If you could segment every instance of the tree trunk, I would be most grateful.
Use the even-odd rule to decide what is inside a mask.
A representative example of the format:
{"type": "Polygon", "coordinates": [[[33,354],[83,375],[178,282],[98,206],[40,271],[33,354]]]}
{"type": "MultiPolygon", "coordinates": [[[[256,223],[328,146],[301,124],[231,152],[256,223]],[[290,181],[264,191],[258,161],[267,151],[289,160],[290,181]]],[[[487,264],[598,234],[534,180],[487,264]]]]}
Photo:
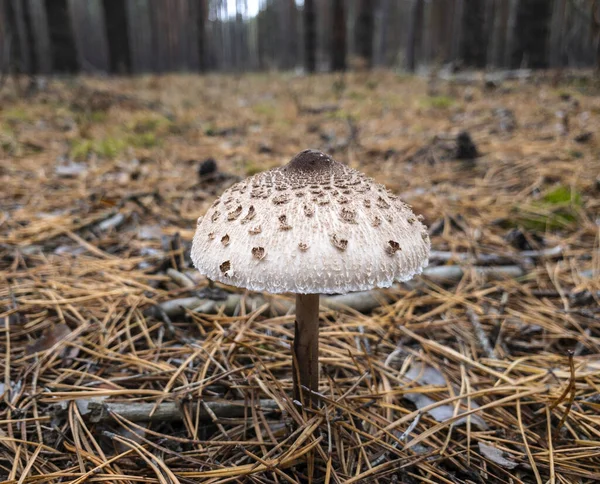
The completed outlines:
{"type": "Polygon", "coordinates": [[[243,42],[243,27],[244,29],[242,8],[240,0],[236,0],[235,5],[235,22],[231,22],[232,34],[232,47],[234,70],[241,73],[244,69],[243,42]]]}
{"type": "Polygon", "coordinates": [[[13,0],[12,3],[14,19],[15,19],[13,31],[13,36],[16,31],[16,43],[18,54],[18,71],[22,73],[32,73],[32,60],[26,21],[26,4],[21,0],[13,0]]]}
{"type": "Polygon", "coordinates": [[[197,66],[199,71],[205,71],[207,64],[206,62],[207,58],[205,51],[206,47],[206,29],[207,15],[206,0],[198,0],[195,4],[192,3],[195,9],[193,14],[195,21],[196,42],[197,56],[197,66]]]}
{"type": "Polygon", "coordinates": [[[9,25],[7,19],[8,14],[7,9],[7,0],[0,0],[0,87],[2,86],[8,69],[10,43],[9,36],[10,38],[9,25]]]}
{"type": "Polygon", "coordinates": [[[406,66],[409,71],[414,72],[416,68],[417,60],[420,54],[421,48],[420,50],[421,43],[423,22],[424,6],[423,0],[412,0],[412,3],[410,17],[411,20],[409,24],[408,35],[406,59],[406,66]]]}
{"type": "Polygon", "coordinates": [[[357,53],[360,58],[362,58],[367,68],[371,68],[373,64],[373,48],[374,26],[374,17],[375,1],[371,0],[360,0],[360,4],[359,9],[356,28],[356,39],[357,53]]]}
{"type": "Polygon", "coordinates": [[[260,13],[257,19],[258,31],[258,46],[259,64],[261,69],[266,70],[271,69],[276,63],[276,52],[273,32],[277,27],[277,17],[275,8],[272,0],[268,0],[265,7],[260,13]]]}
{"type": "Polygon", "coordinates": [[[304,0],[304,36],[305,56],[304,60],[305,66],[305,70],[309,73],[315,72],[316,68],[316,41],[317,37],[316,26],[316,14],[314,0],[304,0]]]}
{"type": "Polygon", "coordinates": [[[496,0],[494,5],[493,20],[492,38],[488,48],[488,64],[496,68],[501,66],[504,58],[503,53],[505,41],[507,15],[506,17],[507,3],[503,0],[496,0]]]}
{"type": "Polygon", "coordinates": [[[486,26],[485,5],[479,0],[464,0],[464,6],[462,24],[462,32],[460,52],[460,57],[467,66],[484,67],[486,60],[486,45],[487,41],[486,30],[486,26]]]}
{"type": "MultiPolygon", "coordinates": [[[[491,49],[491,45],[493,41],[493,29],[495,14],[495,0],[485,0],[485,5],[483,14],[484,16],[484,21],[483,30],[485,37],[485,42],[483,45],[484,49],[483,56],[484,60],[482,65],[487,68],[490,64],[491,55],[490,57],[491,49]]],[[[477,0],[472,1],[477,2],[477,0]]]]}
{"type": "Polygon", "coordinates": [[[29,11],[31,23],[31,32],[35,49],[35,57],[37,61],[36,69],[37,73],[48,74],[52,72],[52,62],[50,41],[48,27],[48,22],[44,0],[29,0],[29,11]]]}
{"type": "Polygon", "coordinates": [[[194,29],[193,29],[190,21],[191,15],[191,7],[188,0],[179,0],[174,21],[175,24],[172,30],[177,39],[177,48],[178,62],[177,69],[181,71],[190,71],[192,64],[191,42],[190,42],[194,29]]]}
{"type": "Polygon", "coordinates": [[[330,56],[331,50],[332,34],[331,27],[332,23],[331,16],[331,2],[328,0],[317,0],[315,5],[316,11],[316,63],[317,67],[324,64],[330,65],[331,61],[330,56]]]}
{"type": "Polygon", "coordinates": [[[67,2],[67,0],[45,0],[45,4],[48,22],[49,35],[52,55],[52,68],[53,72],[67,72],[72,73],[76,72],[79,68],[75,46],[75,42],[67,2]]]}
{"type": "Polygon", "coordinates": [[[380,0],[380,4],[376,14],[375,31],[374,62],[375,65],[388,65],[388,57],[387,55],[389,42],[388,35],[388,29],[390,13],[390,0],[380,0]]]}
{"type": "Polygon", "coordinates": [[[207,1],[207,8],[211,9],[210,15],[214,20],[205,24],[205,28],[208,37],[208,29],[210,29],[210,40],[211,44],[209,65],[216,70],[220,70],[223,65],[222,53],[223,51],[223,31],[220,19],[221,18],[220,11],[220,2],[214,1],[207,1]]]}
{"type": "Polygon", "coordinates": [[[286,61],[286,68],[294,69],[298,63],[298,11],[296,5],[295,0],[286,0],[286,15],[285,22],[286,28],[285,39],[287,60],[286,61]]]}
{"type": "Polygon", "coordinates": [[[550,30],[549,51],[549,59],[550,67],[557,68],[562,66],[563,62],[563,43],[565,23],[566,5],[566,0],[554,0],[553,11],[550,30]]]}
{"type": "Polygon", "coordinates": [[[103,0],[104,16],[106,20],[106,36],[108,41],[108,45],[110,58],[110,70],[112,73],[125,74],[131,72],[131,65],[130,50],[128,34],[128,23],[126,5],[122,0],[103,0]]]}
{"type": "Polygon", "coordinates": [[[333,0],[333,5],[331,17],[332,19],[332,37],[331,60],[331,70],[336,71],[342,71],[346,70],[346,25],[344,7],[344,0],[333,0]]]}
{"type": "Polygon", "coordinates": [[[106,36],[105,20],[100,0],[88,0],[84,3],[77,0],[69,0],[69,5],[70,15],[78,58],[79,64],[82,70],[89,72],[109,72],[110,68],[109,61],[108,44],[106,36]]]}
{"type": "Polygon", "coordinates": [[[295,61],[291,46],[293,39],[291,20],[291,6],[289,0],[278,1],[275,5],[277,19],[277,30],[273,33],[275,36],[275,43],[277,46],[277,65],[279,69],[288,70],[294,67],[295,61]]]}
{"type": "Polygon", "coordinates": [[[552,12],[551,3],[546,0],[530,0],[519,3],[516,22],[515,49],[515,53],[513,58],[515,63],[520,63],[522,59],[526,59],[529,66],[533,68],[546,68],[548,65],[548,51],[547,46],[549,34],[551,14],[552,12]]]}
{"type": "Polygon", "coordinates": [[[507,68],[511,68],[513,64],[513,54],[515,42],[517,13],[519,6],[519,0],[510,0],[506,31],[506,40],[503,65],[507,68]]]}
{"type": "MultiPolygon", "coordinates": [[[[255,20],[250,22],[248,28],[248,46],[249,64],[249,68],[253,71],[258,70],[260,65],[260,56],[258,48],[259,30],[259,20],[260,11],[255,20]]],[[[297,50],[296,52],[296,59],[297,57],[297,50]]]]}
{"type": "Polygon", "coordinates": [[[220,18],[219,20],[221,28],[222,49],[222,59],[224,70],[231,71],[233,67],[233,59],[232,36],[232,29],[227,21],[228,15],[227,8],[228,10],[227,0],[220,0],[220,18]]]}
{"type": "Polygon", "coordinates": [[[596,71],[597,76],[600,72],[600,0],[595,0],[591,7],[591,27],[592,39],[595,44],[595,52],[594,59],[596,71]]]}
{"type": "Polygon", "coordinates": [[[388,64],[393,67],[406,68],[406,63],[407,42],[408,38],[407,33],[409,29],[410,15],[411,6],[409,2],[400,2],[392,1],[389,5],[389,14],[383,21],[387,23],[386,32],[386,44],[385,49],[388,64]]]}
{"type": "Polygon", "coordinates": [[[152,56],[155,72],[163,72],[167,71],[170,60],[168,49],[166,26],[165,25],[167,20],[166,15],[165,3],[148,0],[147,6],[149,11],[150,27],[152,42],[152,56]]]}
{"type": "Polygon", "coordinates": [[[461,44],[463,32],[464,0],[456,0],[453,17],[450,60],[454,61],[461,60],[461,44]]]}
{"type": "Polygon", "coordinates": [[[425,8],[424,23],[422,28],[423,34],[421,57],[422,62],[432,64],[439,68],[443,62],[447,62],[450,58],[452,47],[452,22],[448,22],[448,19],[453,17],[452,2],[428,2],[425,8]]]}

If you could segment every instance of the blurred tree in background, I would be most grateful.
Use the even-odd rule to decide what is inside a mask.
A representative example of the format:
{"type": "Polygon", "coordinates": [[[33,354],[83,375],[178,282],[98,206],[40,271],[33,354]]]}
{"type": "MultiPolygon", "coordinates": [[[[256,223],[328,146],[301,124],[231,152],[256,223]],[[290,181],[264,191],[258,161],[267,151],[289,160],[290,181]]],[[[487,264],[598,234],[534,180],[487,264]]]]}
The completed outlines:
{"type": "Polygon", "coordinates": [[[518,67],[544,68],[597,66],[600,61],[600,0],[182,0],[0,0],[0,70],[24,73],[79,72],[119,74],[180,71],[253,71],[271,69],[287,70],[301,68],[308,72],[346,69],[347,65],[364,68],[380,66],[413,70],[422,65],[449,63],[475,67],[513,68],[518,67]]]}

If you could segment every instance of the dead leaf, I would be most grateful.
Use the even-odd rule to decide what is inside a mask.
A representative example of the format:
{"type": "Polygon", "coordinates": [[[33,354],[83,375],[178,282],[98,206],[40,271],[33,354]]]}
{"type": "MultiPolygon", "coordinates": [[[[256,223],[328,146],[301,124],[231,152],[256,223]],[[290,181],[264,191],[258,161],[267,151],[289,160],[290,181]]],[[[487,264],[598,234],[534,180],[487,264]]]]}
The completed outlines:
{"type": "MultiPolygon", "coordinates": [[[[455,409],[453,405],[440,405],[429,410],[426,412],[438,422],[445,422],[453,417],[455,409]]],[[[417,393],[409,393],[404,395],[404,398],[414,403],[418,410],[436,403],[436,401],[423,394],[417,393]]],[[[481,416],[475,415],[470,415],[471,423],[482,430],[488,429],[488,426],[481,416]]],[[[462,425],[467,422],[468,416],[457,419],[454,425],[462,425]]],[[[473,402],[472,402],[471,403],[471,409],[479,407],[473,402]]],[[[459,410],[456,416],[460,416],[464,411],[459,410]]],[[[462,405],[466,405],[464,401],[462,405]]]]}
{"type": "Polygon", "coordinates": [[[67,337],[71,332],[70,328],[65,323],[58,323],[45,330],[39,339],[26,347],[26,354],[29,355],[48,350],[67,337]]]}
{"type": "Polygon", "coordinates": [[[440,386],[447,386],[447,381],[443,374],[437,369],[416,362],[411,364],[411,365],[405,376],[408,380],[415,381],[425,385],[440,386]]]}
{"type": "Polygon", "coordinates": [[[117,228],[125,221],[125,217],[122,213],[118,213],[113,216],[109,218],[104,220],[97,225],[97,228],[102,231],[105,231],[117,228]]]}
{"type": "Polygon", "coordinates": [[[478,442],[479,448],[482,455],[491,461],[495,463],[504,468],[513,469],[518,466],[518,463],[508,459],[504,457],[504,452],[497,448],[491,445],[487,444],[483,442],[478,442]]]}
{"type": "Polygon", "coordinates": [[[58,165],[55,169],[55,174],[60,177],[68,178],[77,177],[87,172],[87,167],[85,164],[73,162],[70,163],[62,165],[58,165]]]}
{"type": "MultiPolygon", "coordinates": [[[[447,381],[443,374],[438,370],[432,367],[427,366],[421,363],[414,362],[404,376],[407,380],[414,381],[424,385],[447,387],[447,381]]],[[[444,422],[454,417],[455,407],[452,403],[435,407],[426,412],[438,422],[444,422]]],[[[421,393],[406,393],[404,398],[414,403],[419,410],[435,403],[436,401],[429,397],[421,393]]],[[[472,424],[483,430],[489,427],[480,415],[470,415],[470,419],[472,424]]],[[[468,403],[466,399],[463,399],[457,417],[466,411],[468,403]]],[[[469,417],[466,416],[457,420],[453,425],[461,425],[466,423],[469,417]]],[[[471,399],[470,405],[470,409],[477,409],[479,405],[471,399]]],[[[457,389],[454,390],[457,394],[457,389]]]]}
{"type": "Polygon", "coordinates": [[[143,240],[160,240],[163,234],[160,225],[144,225],[139,227],[137,234],[138,239],[143,240]]]}

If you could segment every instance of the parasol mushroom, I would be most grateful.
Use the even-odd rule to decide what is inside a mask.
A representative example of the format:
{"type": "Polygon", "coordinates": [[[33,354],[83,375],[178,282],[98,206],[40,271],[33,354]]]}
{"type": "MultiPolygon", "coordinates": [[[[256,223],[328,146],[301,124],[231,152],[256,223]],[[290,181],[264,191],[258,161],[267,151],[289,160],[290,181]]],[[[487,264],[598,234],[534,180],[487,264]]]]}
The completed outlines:
{"type": "Polygon", "coordinates": [[[296,297],[296,310],[293,375],[295,400],[314,403],[313,393],[303,399],[302,386],[318,392],[318,355],[319,293],[344,293],[391,286],[394,281],[405,281],[420,273],[427,264],[430,246],[427,230],[410,208],[384,187],[365,175],[316,150],[305,150],[296,155],[287,165],[257,174],[230,187],[212,205],[204,216],[199,219],[191,254],[195,267],[210,279],[234,286],[271,293],[294,293],[296,297]]]}

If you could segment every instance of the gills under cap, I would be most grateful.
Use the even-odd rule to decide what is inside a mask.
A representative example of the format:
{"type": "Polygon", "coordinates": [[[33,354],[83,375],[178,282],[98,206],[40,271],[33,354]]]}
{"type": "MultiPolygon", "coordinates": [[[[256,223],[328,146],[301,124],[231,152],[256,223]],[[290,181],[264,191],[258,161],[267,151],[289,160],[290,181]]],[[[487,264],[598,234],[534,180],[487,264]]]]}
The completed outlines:
{"type": "Polygon", "coordinates": [[[191,254],[195,267],[210,279],[234,286],[272,293],[343,293],[390,286],[395,281],[405,281],[422,272],[428,261],[430,242],[426,228],[405,204],[384,187],[365,175],[316,150],[305,150],[297,155],[285,166],[260,173],[230,187],[214,202],[205,215],[199,219],[191,254]]]}

